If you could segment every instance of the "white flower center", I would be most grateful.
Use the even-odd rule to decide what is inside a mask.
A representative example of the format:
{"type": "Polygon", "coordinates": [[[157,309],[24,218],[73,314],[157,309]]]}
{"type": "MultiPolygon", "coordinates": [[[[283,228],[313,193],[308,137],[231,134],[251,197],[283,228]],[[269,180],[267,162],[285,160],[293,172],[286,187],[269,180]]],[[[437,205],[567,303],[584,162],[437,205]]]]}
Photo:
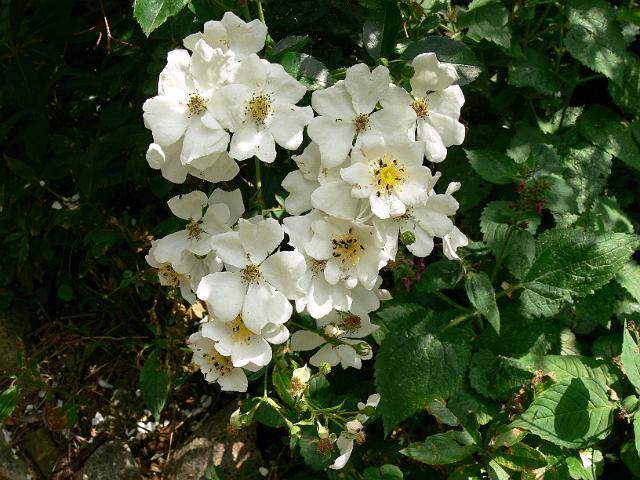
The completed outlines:
{"type": "Polygon", "coordinates": [[[188,238],[198,241],[200,240],[203,232],[204,232],[200,225],[200,223],[192,219],[186,226],[186,230],[188,238]]]}
{"type": "Polygon", "coordinates": [[[189,100],[187,104],[190,114],[198,116],[202,114],[206,111],[207,106],[207,102],[203,97],[196,93],[195,94],[191,94],[189,100]]]}
{"type": "Polygon", "coordinates": [[[169,285],[174,286],[179,286],[180,282],[180,276],[173,268],[170,264],[166,263],[158,268],[158,273],[169,285]]]}
{"type": "Polygon", "coordinates": [[[332,240],[333,257],[339,260],[343,264],[348,261],[354,266],[357,264],[361,253],[366,249],[360,242],[357,236],[353,234],[353,230],[351,227],[346,234],[335,236],[332,240]]]}
{"type": "Polygon", "coordinates": [[[233,367],[231,359],[221,354],[213,347],[205,356],[210,367],[218,371],[222,375],[232,372],[233,367]]]}
{"type": "Polygon", "coordinates": [[[249,264],[241,270],[241,274],[243,279],[246,283],[255,283],[259,280],[261,276],[259,266],[254,264],[249,264]]]}
{"type": "Polygon", "coordinates": [[[356,134],[360,135],[359,134],[369,129],[369,115],[367,114],[361,114],[363,113],[356,115],[353,120],[356,130],[356,134]]]}
{"type": "Polygon", "coordinates": [[[247,114],[252,117],[257,125],[264,125],[267,118],[271,113],[273,108],[270,96],[266,94],[258,95],[254,94],[252,98],[248,103],[247,108],[247,114]]]}
{"type": "Polygon", "coordinates": [[[413,109],[419,118],[424,119],[428,116],[429,112],[429,106],[427,100],[423,97],[418,97],[413,100],[410,105],[413,109]]]}
{"type": "Polygon", "coordinates": [[[230,321],[229,328],[231,329],[232,335],[233,340],[240,343],[247,344],[249,343],[254,335],[254,333],[246,327],[244,323],[241,315],[238,315],[231,323],[230,321]]]}
{"type": "Polygon", "coordinates": [[[393,190],[399,189],[405,181],[405,169],[402,163],[395,159],[390,159],[385,156],[374,163],[371,169],[374,178],[375,186],[377,190],[376,194],[378,197],[385,191],[388,195],[393,190]]]}

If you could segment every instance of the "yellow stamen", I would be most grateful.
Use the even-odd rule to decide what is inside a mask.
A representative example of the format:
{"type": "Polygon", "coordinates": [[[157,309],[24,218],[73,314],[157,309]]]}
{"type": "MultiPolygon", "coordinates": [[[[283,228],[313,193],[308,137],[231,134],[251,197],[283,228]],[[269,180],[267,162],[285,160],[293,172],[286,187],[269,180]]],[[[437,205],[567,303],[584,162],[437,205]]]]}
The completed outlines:
{"type": "Polygon", "coordinates": [[[239,315],[230,323],[230,327],[232,331],[232,336],[233,340],[242,343],[249,343],[254,335],[254,333],[246,327],[244,323],[241,315],[239,315]]]}
{"type": "Polygon", "coordinates": [[[376,187],[378,191],[376,196],[380,196],[382,192],[390,193],[392,190],[396,190],[400,188],[404,182],[405,172],[404,166],[397,160],[390,160],[385,156],[372,165],[372,171],[376,187]]]}
{"type": "Polygon", "coordinates": [[[428,116],[429,112],[429,107],[426,99],[422,97],[418,97],[411,102],[411,106],[416,113],[419,118],[424,119],[428,116]]]}
{"type": "Polygon", "coordinates": [[[332,239],[333,257],[341,261],[343,264],[347,261],[349,261],[353,267],[358,263],[360,254],[366,249],[360,242],[357,236],[353,233],[353,229],[351,227],[346,234],[336,236],[332,239]]]}
{"type": "Polygon", "coordinates": [[[240,271],[243,279],[246,283],[253,283],[257,282],[260,278],[260,273],[259,266],[254,264],[250,264],[240,271]]]}
{"type": "Polygon", "coordinates": [[[203,114],[206,110],[207,106],[207,102],[203,97],[198,94],[191,94],[189,100],[187,104],[189,110],[192,115],[199,115],[203,114]]]}
{"type": "Polygon", "coordinates": [[[230,373],[233,368],[232,362],[230,358],[225,356],[221,354],[214,348],[212,348],[209,353],[205,355],[206,358],[209,365],[216,370],[221,374],[230,373]]]}
{"type": "Polygon", "coordinates": [[[170,264],[166,263],[158,268],[158,275],[167,281],[168,284],[172,286],[179,286],[180,282],[180,277],[178,273],[174,270],[170,264]]]}
{"type": "Polygon", "coordinates": [[[188,223],[186,227],[187,235],[189,238],[194,239],[198,242],[201,238],[201,236],[204,231],[201,227],[199,222],[193,220],[188,223]]]}
{"type": "Polygon", "coordinates": [[[369,128],[369,116],[366,114],[359,114],[355,116],[353,120],[356,128],[356,134],[359,134],[365,131],[369,128]]]}
{"type": "Polygon", "coordinates": [[[270,114],[272,110],[272,105],[270,95],[254,95],[247,105],[247,113],[253,118],[257,125],[264,125],[265,121],[270,114]]]}

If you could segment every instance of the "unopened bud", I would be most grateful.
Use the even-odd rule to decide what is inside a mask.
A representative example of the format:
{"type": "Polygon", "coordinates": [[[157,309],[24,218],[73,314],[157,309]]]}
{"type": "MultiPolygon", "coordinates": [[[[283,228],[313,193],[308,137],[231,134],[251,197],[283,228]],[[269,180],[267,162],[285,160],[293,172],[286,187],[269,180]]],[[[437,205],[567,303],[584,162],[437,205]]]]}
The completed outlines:
{"type": "Polygon", "coordinates": [[[319,368],[319,372],[323,375],[326,375],[330,373],[332,368],[330,364],[326,362],[325,362],[321,364],[319,368]]]}
{"type": "Polygon", "coordinates": [[[405,245],[410,245],[414,243],[415,243],[416,239],[415,235],[413,232],[409,231],[404,231],[400,236],[401,242],[405,245]]]}
{"type": "Polygon", "coordinates": [[[339,330],[337,326],[333,324],[329,324],[324,327],[324,334],[328,337],[334,337],[338,335],[339,334],[339,330]]]}
{"type": "Polygon", "coordinates": [[[370,345],[365,342],[361,342],[353,346],[357,354],[362,357],[369,355],[371,353],[371,349],[370,345]]]}
{"type": "Polygon", "coordinates": [[[241,413],[240,409],[238,409],[232,413],[229,420],[230,425],[237,429],[241,429],[246,427],[250,425],[253,420],[253,416],[254,412],[250,411],[245,413],[241,413]]]}

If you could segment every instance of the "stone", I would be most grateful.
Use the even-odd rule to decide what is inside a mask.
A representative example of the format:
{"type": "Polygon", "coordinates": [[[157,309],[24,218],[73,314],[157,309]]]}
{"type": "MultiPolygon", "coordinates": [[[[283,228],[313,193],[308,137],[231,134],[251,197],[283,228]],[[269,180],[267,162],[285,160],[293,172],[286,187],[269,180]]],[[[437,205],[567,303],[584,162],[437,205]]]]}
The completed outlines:
{"type": "Polygon", "coordinates": [[[128,445],[121,441],[117,440],[113,440],[105,443],[96,449],[86,461],[79,479],[86,480],[142,480],[142,475],[128,445]]]}
{"type": "Polygon", "coordinates": [[[44,478],[51,478],[59,453],[47,430],[42,427],[37,430],[28,432],[24,435],[23,446],[27,454],[36,466],[44,478]]]}
{"type": "Polygon", "coordinates": [[[227,427],[231,413],[237,408],[234,404],[222,409],[209,418],[205,420],[197,431],[172,453],[163,473],[164,480],[205,480],[205,473],[208,468],[214,467],[222,479],[229,480],[248,478],[246,472],[256,473],[262,464],[262,458],[256,443],[256,425],[233,431],[227,427]]]}
{"type": "Polygon", "coordinates": [[[4,435],[0,431],[0,480],[25,480],[35,478],[35,477],[30,471],[25,461],[13,452],[10,446],[4,439],[4,435]]]}

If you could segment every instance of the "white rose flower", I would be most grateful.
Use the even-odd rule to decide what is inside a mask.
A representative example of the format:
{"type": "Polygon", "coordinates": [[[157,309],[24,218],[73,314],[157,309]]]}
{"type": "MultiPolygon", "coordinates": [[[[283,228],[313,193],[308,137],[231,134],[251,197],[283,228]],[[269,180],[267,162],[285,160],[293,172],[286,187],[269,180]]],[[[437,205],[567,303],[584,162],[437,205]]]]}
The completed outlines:
{"type": "MultiPolygon", "coordinates": [[[[197,255],[207,255],[212,249],[212,236],[218,234],[229,231],[239,217],[232,216],[230,205],[224,203],[223,198],[241,204],[242,200],[239,190],[231,193],[217,188],[209,199],[202,191],[194,191],[184,195],[175,196],[168,201],[169,208],[178,217],[188,221],[185,229],[166,236],[158,244],[158,253],[165,258],[172,258],[179,257],[183,251],[187,250],[197,255]]],[[[242,206],[239,215],[245,210],[242,206]]]]}
{"type": "Polygon", "coordinates": [[[384,241],[374,226],[329,217],[323,220],[318,220],[312,223],[313,236],[311,240],[304,245],[306,253],[314,259],[327,261],[324,267],[325,279],[333,286],[343,279],[348,288],[353,288],[359,283],[369,290],[373,289],[377,280],[379,270],[390,260],[384,249],[384,241]]]}
{"type": "Polygon", "coordinates": [[[216,348],[221,354],[230,358],[234,367],[245,367],[252,364],[260,367],[269,364],[272,358],[272,352],[270,344],[282,344],[289,338],[289,330],[283,325],[268,324],[257,334],[246,325],[242,315],[238,315],[234,320],[227,322],[212,319],[202,325],[202,335],[216,341],[216,348]]]}
{"type": "Polygon", "coordinates": [[[303,130],[313,116],[312,107],[299,107],[295,105],[305,94],[306,88],[287,73],[281,65],[269,63],[253,54],[243,60],[235,71],[232,84],[222,87],[211,100],[210,108],[222,126],[234,133],[230,145],[230,156],[241,161],[254,156],[267,163],[273,162],[276,156],[275,143],[286,149],[296,150],[303,141],[303,130]]]}
{"type": "Polygon", "coordinates": [[[351,155],[351,165],[340,170],[341,177],[349,186],[348,194],[339,198],[329,199],[328,195],[338,196],[335,188],[327,188],[326,184],[315,191],[313,196],[314,206],[332,215],[336,215],[346,210],[344,206],[334,213],[332,205],[352,203],[355,211],[358,199],[366,199],[374,215],[382,219],[403,215],[410,206],[416,205],[425,200],[433,182],[431,172],[428,167],[422,166],[424,146],[423,142],[412,142],[400,136],[390,140],[383,137],[366,137],[354,148],[351,155]]]}
{"type": "Polygon", "coordinates": [[[453,145],[459,145],[463,142],[465,135],[465,127],[458,121],[461,108],[464,103],[464,96],[459,86],[452,84],[459,78],[453,65],[439,62],[435,53],[424,53],[415,57],[412,63],[415,73],[410,81],[412,89],[411,94],[399,86],[391,85],[386,95],[380,102],[385,109],[394,108],[411,107],[414,124],[417,129],[417,138],[426,144],[426,158],[433,162],[440,162],[445,159],[447,152],[446,147],[453,145]]]}
{"type": "MultiPolygon", "coordinates": [[[[248,381],[245,373],[242,368],[234,367],[230,357],[223,355],[217,350],[215,341],[202,335],[202,332],[198,331],[190,336],[188,342],[188,346],[193,352],[193,361],[200,369],[204,375],[207,382],[212,383],[217,382],[223,391],[227,391],[246,392],[248,385],[248,381]]],[[[243,366],[251,371],[257,371],[260,367],[250,364],[243,366]]]]}
{"type": "Polygon", "coordinates": [[[293,370],[290,386],[289,390],[292,396],[297,397],[302,396],[306,389],[309,381],[311,377],[311,371],[306,364],[302,367],[300,367],[293,370]]]}
{"type": "Polygon", "coordinates": [[[406,105],[386,111],[382,110],[372,113],[389,88],[390,78],[388,68],[379,65],[372,71],[364,64],[358,64],[347,69],[345,79],[326,89],[314,91],[312,95],[312,106],[319,116],[314,118],[309,125],[308,132],[311,139],[319,145],[323,165],[327,167],[337,167],[347,158],[355,139],[370,131],[383,132],[394,132],[406,134],[409,128],[411,117],[406,105]]]}
{"type": "Polygon", "coordinates": [[[368,315],[356,315],[349,313],[332,312],[315,322],[323,330],[324,336],[308,330],[295,331],[291,337],[291,348],[295,351],[308,351],[321,347],[309,360],[310,364],[318,367],[324,363],[334,366],[339,364],[344,368],[353,367],[360,370],[363,361],[372,358],[372,348],[361,339],[376,331],[379,327],[371,323],[368,315]],[[335,338],[335,341],[328,340],[335,338]]]}
{"type": "MultiPolygon", "coordinates": [[[[220,50],[204,51],[200,49],[191,58],[186,50],[176,50],[169,52],[167,65],[160,75],[158,90],[158,95],[146,101],[143,106],[145,125],[152,131],[154,142],[166,148],[181,141],[180,160],[183,165],[192,165],[201,170],[210,167],[216,159],[215,155],[225,151],[229,141],[229,135],[209,112],[209,105],[212,95],[228,80],[230,73],[230,58],[220,50]]],[[[204,47],[202,40],[197,46],[204,47]]]]}
{"type": "Polygon", "coordinates": [[[347,430],[342,432],[338,438],[336,443],[340,452],[339,456],[329,468],[336,470],[344,467],[348,461],[352,453],[354,445],[354,442],[363,443],[365,438],[362,424],[357,420],[353,420],[346,423],[347,430]]]}
{"type": "Polygon", "coordinates": [[[233,321],[242,313],[243,322],[253,333],[260,334],[267,323],[284,324],[292,315],[292,307],[287,298],[294,299],[301,294],[297,283],[306,269],[304,258],[299,252],[283,251],[271,254],[284,239],[284,229],[275,219],[256,217],[250,221],[239,219],[238,230],[213,237],[212,244],[228,271],[208,275],[201,280],[197,292],[198,298],[207,302],[210,311],[216,319],[225,322],[233,321]]]}
{"type": "Polygon", "coordinates": [[[298,166],[298,170],[294,170],[287,175],[282,182],[283,188],[290,193],[285,200],[285,208],[287,212],[293,215],[298,215],[312,209],[312,193],[321,185],[340,180],[339,168],[327,168],[321,165],[319,147],[312,141],[305,149],[302,154],[291,156],[298,166]]]}
{"type": "Polygon", "coordinates": [[[467,237],[455,226],[452,231],[447,235],[443,239],[443,252],[446,257],[450,260],[461,260],[457,253],[458,248],[466,246],[469,242],[467,237]]]}
{"type": "Polygon", "coordinates": [[[178,287],[183,298],[193,305],[197,299],[195,292],[202,277],[210,273],[222,271],[223,266],[222,261],[213,253],[209,253],[205,258],[199,258],[191,252],[183,251],[177,261],[173,255],[169,258],[164,257],[166,251],[158,250],[158,245],[162,239],[152,242],[152,246],[145,258],[148,264],[158,270],[159,283],[164,286],[178,287]]]}
{"type": "Polygon", "coordinates": [[[288,217],[283,220],[285,230],[289,238],[289,243],[304,255],[307,266],[307,270],[300,279],[299,284],[304,294],[295,300],[296,310],[299,314],[305,310],[314,318],[322,318],[333,310],[351,311],[356,314],[366,314],[377,309],[380,304],[379,289],[382,279],[378,277],[374,289],[368,290],[360,284],[349,289],[343,280],[333,285],[326,280],[324,272],[326,265],[326,260],[317,260],[306,254],[305,244],[311,241],[313,234],[311,227],[314,221],[325,218],[325,216],[316,210],[312,210],[308,215],[288,217]]]}
{"type": "Polygon", "coordinates": [[[230,51],[239,59],[258,52],[264,48],[265,41],[267,33],[267,28],[265,24],[258,20],[253,20],[247,23],[231,12],[226,12],[221,21],[207,21],[204,25],[204,31],[189,35],[184,39],[183,44],[188,50],[195,51],[198,40],[203,40],[212,48],[219,48],[223,51],[230,51]]]}
{"type": "Polygon", "coordinates": [[[171,182],[180,184],[185,182],[187,174],[214,183],[232,180],[236,176],[239,171],[238,163],[230,158],[226,151],[219,154],[213,154],[201,159],[203,164],[211,162],[210,166],[202,170],[194,166],[193,164],[183,165],[180,159],[180,154],[182,150],[182,139],[174,144],[164,147],[156,143],[152,143],[148,148],[146,155],[147,162],[151,168],[161,171],[162,176],[171,182]]]}
{"type": "MultiPolygon", "coordinates": [[[[426,257],[432,252],[434,245],[434,237],[443,238],[450,234],[454,227],[453,221],[449,218],[455,214],[459,206],[452,193],[458,190],[460,183],[451,183],[444,194],[437,194],[432,189],[424,203],[408,209],[404,214],[389,221],[375,221],[374,223],[385,240],[387,252],[391,258],[395,258],[397,251],[399,235],[408,232],[413,235],[413,242],[405,244],[408,250],[417,257],[426,257]]],[[[439,174],[432,178],[435,182],[439,178],[439,174]]]]}

